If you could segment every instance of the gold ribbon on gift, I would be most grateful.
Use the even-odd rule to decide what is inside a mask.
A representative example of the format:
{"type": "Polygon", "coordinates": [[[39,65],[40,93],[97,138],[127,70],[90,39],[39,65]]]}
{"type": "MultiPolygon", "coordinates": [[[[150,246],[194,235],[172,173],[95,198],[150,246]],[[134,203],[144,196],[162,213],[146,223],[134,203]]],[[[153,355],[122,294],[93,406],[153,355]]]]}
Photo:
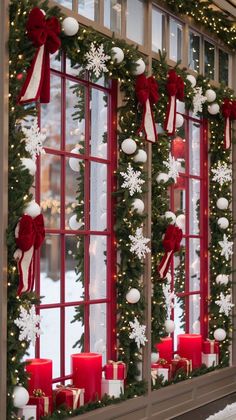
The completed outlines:
{"type": "Polygon", "coordinates": [[[157,364],[162,364],[160,365],[168,364],[167,360],[165,359],[159,359],[157,362],[157,364]]]}
{"type": "Polygon", "coordinates": [[[65,390],[69,390],[72,392],[73,398],[73,410],[77,408],[79,400],[80,400],[80,405],[81,407],[84,403],[83,399],[84,393],[84,389],[81,389],[77,388],[73,385],[57,385],[57,391],[65,390]]]}
{"type": "Polygon", "coordinates": [[[215,346],[215,340],[210,340],[212,339],[207,338],[208,343],[209,341],[210,347],[210,353],[212,354],[216,352],[214,350],[215,346]]]}
{"type": "Polygon", "coordinates": [[[37,389],[33,390],[33,396],[38,397],[46,396],[45,395],[45,393],[40,389],[37,389]]]}
{"type": "Polygon", "coordinates": [[[158,374],[157,373],[157,369],[155,368],[151,368],[151,376],[152,384],[155,385],[157,378],[158,374]]]}
{"type": "Polygon", "coordinates": [[[126,378],[127,374],[126,368],[126,364],[124,362],[120,361],[114,362],[116,361],[109,360],[108,363],[109,364],[113,365],[113,369],[114,377],[113,379],[117,379],[118,377],[118,369],[119,365],[123,365],[124,367],[124,379],[126,378]]]}
{"type": "Polygon", "coordinates": [[[188,376],[192,371],[192,360],[190,359],[184,358],[180,356],[177,353],[174,357],[174,360],[178,361],[176,362],[181,361],[185,361],[186,363],[187,368],[187,372],[186,372],[188,376]]]}
{"type": "Polygon", "coordinates": [[[42,414],[47,415],[49,414],[49,397],[44,395],[46,394],[40,389],[36,389],[33,391],[33,395],[34,397],[43,398],[44,404],[44,413],[42,414]]]}

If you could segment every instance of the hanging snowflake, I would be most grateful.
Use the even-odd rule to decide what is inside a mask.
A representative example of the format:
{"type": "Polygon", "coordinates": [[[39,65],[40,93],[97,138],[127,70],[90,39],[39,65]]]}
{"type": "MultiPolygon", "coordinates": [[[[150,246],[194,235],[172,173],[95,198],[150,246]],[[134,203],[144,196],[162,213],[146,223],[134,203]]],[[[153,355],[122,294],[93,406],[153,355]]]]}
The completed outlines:
{"type": "Polygon", "coordinates": [[[131,235],[129,235],[129,239],[131,240],[132,244],[130,248],[130,250],[131,252],[136,254],[140,260],[144,257],[146,253],[150,253],[150,249],[145,245],[151,240],[148,238],[143,237],[142,228],[137,228],[135,234],[135,236],[131,235]]]}
{"type": "Polygon", "coordinates": [[[30,154],[32,159],[35,161],[37,156],[43,153],[45,153],[43,146],[43,142],[44,142],[46,138],[46,134],[42,134],[38,126],[37,119],[35,118],[32,122],[30,128],[28,128],[22,125],[22,130],[25,136],[24,140],[25,142],[25,150],[30,154]]]}
{"type": "Polygon", "coordinates": [[[196,117],[197,115],[197,114],[202,112],[202,107],[203,105],[207,99],[202,93],[202,87],[197,87],[193,89],[195,94],[193,98],[193,115],[191,116],[196,117]]]}
{"type": "Polygon", "coordinates": [[[130,163],[128,165],[127,172],[121,172],[121,174],[124,179],[125,180],[121,186],[123,188],[128,188],[130,196],[134,196],[133,195],[135,192],[142,193],[141,185],[145,183],[145,181],[141,179],[140,178],[141,173],[140,171],[136,171],[135,172],[130,163]]]}
{"type": "Polygon", "coordinates": [[[104,47],[102,43],[100,46],[96,47],[94,43],[92,42],[91,44],[90,51],[85,54],[85,57],[88,61],[85,69],[93,71],[95,75],[97,78],[104,72],[108,72],[108,70],[106,66],[106,61],[107,61],[111,58],[110,56],[105,54],[104,51],[104,47]]]}
{"type": "Polygon", "coordinates": [[[176,160],[175,159],[170,153],[169,155],[169,160],[167,161],[163,161],[163,164],[167,167],[169,172],[168,171],[168,176],[169,178],[173,178],[175,183],[177,182],[177,178],[179,177],[179,173],[180,163],[176,160]]]}
{"type": "Polygon", "coordinates": [[[40,329],[39,324],[42,318],[41,316],[37,315],[36,314],[35,307],[36,306],[32,305],[28,312],[22,305],[20,308],[20,314],[19,316],[14,322],[18,327],[20,330],[19,340],[22,341],[26,340],[32,342],[33,346],[35,346],[36,337],[37,337],[42,334],[42,330],[40,329]]]}
{"type": "Polygon", "coordinates": [[[230,256],[234,255],[233,254],[233,242],[227,240],[229,239],[227,237],[224,233],[223,237],[223,241],[219,241],[219,245],[220,245],[222,249],[221,252],[221,256],[224,256],[227,261],[229,260],[230,256]]]}
{"type": "Polygon", "coordinates": [[[134,339],[139,349],[140,349],[140,347],[145,345],[145,342],[147,342],[147,339],[145,335],[146,327],[145,325],[141,325],[136,317],[134,318],[134,322],[130,321],[129,324],[132,330],[129,335],[130,340],[131,339],[134,339]]]}
{"type": "Polygon", "coordinates": [[[166,283],[168,284],[163,284],[162,289],[163,289],[163,293],[165,298],[165,302],[167,310],[167,318],[170,318],[171,312],[171,311],[175,306],[174,301],[176,296],[174,291],[171,291],[171,289],[170,284],[166,283]]]}
{"type": "Polygon", "coordinates": [[[234,304],[231,303],[231,296],[230,294],[224,295],[221,291],[220,295],[220,299],[214,302],[220,307],[219,313],[223,313],[227,316],[229,316],[229,312],[231,311],[232,307],[234,307],[234,304]]]}
{"type": "Polygon", "coordinates": [[[223,184],[232,180],[232,173],[231,169],[227,167],[227,165],[224,161],[223,163],[219,161],[218,162],[216,169],[212,169],[212,171],[214,175],[212,179],[213,181],[217,182],[222,186],[223,184]]]}

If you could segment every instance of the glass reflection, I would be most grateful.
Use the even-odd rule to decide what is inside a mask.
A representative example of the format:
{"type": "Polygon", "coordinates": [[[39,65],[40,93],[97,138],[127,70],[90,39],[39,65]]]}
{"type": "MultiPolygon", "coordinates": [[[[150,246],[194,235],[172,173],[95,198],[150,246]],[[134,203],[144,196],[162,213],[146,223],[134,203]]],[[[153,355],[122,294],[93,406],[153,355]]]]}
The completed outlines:
{"type": "Polygon", "coordinates": [[[99,1],[97,0],[79,0],[78,5],[78,13],[83,16],[91,20],[97,20],[98,16],[99,6],[99,1]]]}
{"type": "Polygon", "coordinates": [[[45,239],[42,245],[40,252],[40,295],[42,296],[41,300],[42,304],[56,303],[60,302],[60,279],[61,275],[60,272],[61,250],[61,244],[59,235],[46,235],[45,239]]]}
{"type": "Polygon", "coordinates": [[[169,32],[170,30],[169,37],[169,58],[174,61],[176,62],[182,59],[182,36],[183,28],[181,24],[177,21],[174,19],[170,18],[169,23],[169,32]]]}
{"type": "Polygon", "coordinates": [[[106,297],[106,289],[107,267],[107,238],[103,236],[91,236],[90,239],[89,253],[90,257],[90,282],[89,287],[90,299],[100,299],[106,297]]]}
{"type": "Polygon", "coordinates": [[[45,226],[48,228],[60,228],[60,219],[61,207],[60,203],[61,181],[61,159],[59,156],[47,154],[42,154],[41,157],[41,203],[40,203],[44,217],[45,226]]]}
{"type": "Polygon", "coordinates": [[[229,83],[229,54],[219,49],[219,79],[220,83],[225,83],[227,86],[229,83]]]}
{"type": "Polygon", "coordinates": [[[50,103],[41,105],[41,132],[48,134],[45,141],[43,146],[53,148],[57,149],[60,148],[61,138],[61,78],[52,74],[50,76],[51,81],[50,92],[50,103]]]}
{"type": "Polygon", "coordinates": [[[200,332],[200,295],[196,294],[196,295],[189,296],[189,332],[192,333],[199,334],[200,332]]]}
{"type": "Polygon", "coordinates": [[[107,229],[107,167],[105,164],[101,164],[93,162],[91,162],[90,171],[90,229],[93,230],[103,231],[103,230],[107,229]]]}
{"type": "Polygon", "coordinates": [[[200,36],[190,31],[189,36],[189,68],[196,71],[197,72],[199,72],[200,54],[200,36]]]}
{"type": "Polygon", "coordinates": [[[119,33],[121,32],[121,18],[122,4],[121,0],[104,0],[104,25],[113,31],[119,33]]]}
{"type": "Polygon", "coordinates": [[[66,150],[72,151],[76,146],[79,148],[80,154],[84,152],[85,125],[85,88],[81,85],[68,80],[66,80],[66,150]]]}
{"type": "Polygon", "coordinates": [[[84,237],[77,237],[68,234],[65,238],[65,301],[70,302],[83,300],[84,296],[84,237]]]}
{"type": "Polygon", "coordinates": [[[189,240],[189,285],[190,291],[196,291],[200,290],[200,239],[194,238],[193,238],[189,240]]]}
{"type": "Polygon", "coordinates": [[[128,38],[134,41],[139,44],[143,44],[144,42],[144,3],[142,0],[127,0],[127,7],[126,34],[127,38],[128,38]]]}
{"type": "Polygon", "coordinates": [[[60,346],[60,308],[54,308],[52,309],[42,309],[40,312],[40,316],[42,316],[41,327],[43,333],[40,337],[40,357],[43,358],[52,359],[53,363],[53,377],[60,377],[60,350],[59,352],[60,346]]]}
{"type": "Polygon", "coordinates": [[[57,3],[69,9],[72,9],[72,0],[56,0],[56,4],[57,3]]]}
{"type": "Polygon", "coordinates": [[[189,124],[189,170],[190,174],[195,175],[200,175],[200,147],[201,133],[201,129],[200,124],[190,121],[189,124]]]}
{"type": "Polygon", "coordinates": [[[65,191],[65,226],[67,229],[78,230],[84,229],[84,162],[81,160],[74,157],[66,158],[65,191]]]}
{"type": "Polygon", "coordinates": [[[107,105],[108,99],[106,94],[100,90],[92,89],[91,92],[91,101],[90,105],[91,111],[91,140],[90,145],[91,151],[91,155],[105,159],[107,158],[107,128],[108,118],[107,105]]]}
{"type": "Polygon", "coordinates": [[[90,305],[89,321],[90,335],[90,352],[96,352],[102,354],[103,364],[105,364],[107,360],[106,349],[106,338],[107,334],[106,325],[106,304],[97,304],[95,305],[90,305]]]}
{"type": "Polygon", "coordinates": [[[204,44],[205,55],[204,59],[205,67],[204,65],[205,72],[205,76],[211,78],[209,79],[214,79],[215,75],[215,46],[207,41],[205,41],[204,44]]]}
{"type": "Polygon", "coordinates": [[[156,52],[164,50],[163,49],[163,40],[164,20],[164,14],[159,11],[156,7],[153,7],[152,10],[152,51],[156,52]]]}
{"type": "Polygon", "coordinates": [[[189,184],[189,201],[190,199],[189,208],[189,230],[190,234],[195,234],[195,235],[199,234],[200,226],[200,218],[199,220],[200,214],[200,181],[194,179],[190,179],[189,184]]]}

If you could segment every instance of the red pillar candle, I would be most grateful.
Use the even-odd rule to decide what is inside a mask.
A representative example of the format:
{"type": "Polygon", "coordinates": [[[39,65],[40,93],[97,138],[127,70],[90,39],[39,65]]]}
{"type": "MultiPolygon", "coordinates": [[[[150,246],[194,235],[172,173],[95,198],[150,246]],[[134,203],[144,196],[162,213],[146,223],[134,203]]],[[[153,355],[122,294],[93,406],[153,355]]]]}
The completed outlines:
{"type": "Polygon", "coordinates": [[[159,358],[167,360],[170,363],[173,357],[173,342],[172,337],[166,337],[161,339],[161,342],[155,345],[156,348],[159,353],[159,358]]]}
{"type": "Polygon", "coordinates": [[[28,386],[28,391],[31,396],[33,395],[33,391],[37,389],[41,389],[45,394],[45,396],[52,396],[52,360],[46,359],[34,358],[36,359],[28,359],[27,361],[26,370],[29,375],[28,386]]]}
{"type": "Polygon", "coordinates": [[[101,399],[101,388],[102,366],[102,355],[97,353],[81,353],[77,354],[71,354],[71,364],[73,379],[73,385],[76,387],[85,389],[85,402],[92,401],[96,399],[96,398],[101,399]]]}
{"type": "Polygon", "coordinates": [[[202,345],[202,336],[199,334],[182,334],[178,335],[178,352],[179,356],[184,357],[190,360],[192,360],[192,365],[193,369],[199,368],[200,367],[202,363],[201,359],[202,345]]]}

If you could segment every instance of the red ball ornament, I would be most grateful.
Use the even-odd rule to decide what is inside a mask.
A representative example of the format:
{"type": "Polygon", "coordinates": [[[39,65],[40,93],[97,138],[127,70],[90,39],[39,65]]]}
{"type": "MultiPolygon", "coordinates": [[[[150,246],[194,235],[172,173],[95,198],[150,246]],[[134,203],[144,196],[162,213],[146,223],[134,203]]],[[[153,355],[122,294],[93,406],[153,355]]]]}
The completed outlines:
{"type": "Polygon", "coordinates": [[[21,80],[23,78],[23,74],[21,73],[20,73],[16,76],[17,80],[21,80]]]}
{"type": "Polygon", "coordinates": [[[185,139],[182,139],[182,138],[178,136],[173,140],[172,145],[172,155],[173,155],[175,159],[182,158],[186,157],[185,156],[185,139]]]}

